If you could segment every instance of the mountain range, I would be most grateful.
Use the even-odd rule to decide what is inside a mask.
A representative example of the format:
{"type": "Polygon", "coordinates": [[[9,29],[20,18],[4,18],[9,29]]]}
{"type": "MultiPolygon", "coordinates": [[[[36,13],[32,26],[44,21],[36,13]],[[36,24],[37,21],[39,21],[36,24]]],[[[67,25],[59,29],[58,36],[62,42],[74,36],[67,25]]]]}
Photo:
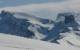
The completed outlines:
{"type": "MultiPolygon", "coordinates": [[[[74,14],[69,12],[59,13],[58,12],[57,17],[55,21],[48,19],[46,19],[34,16],[34,15],[29,14],[20,12],[16,12],[12,13],[13,12],[6,11],[2,10],[4,11],[1,11],[0,16],[0,33],[9,34],[23,37],[28,38],[40,40],[47,41],[59,44],[58,40],[62,39],[66,36],[62,36],[68,32],[69,33],[71,31],[79,31],[79,26],[80,28],[79,24],[75,19],[75,15],[74,14]]],[[[77,33],[74,34],[79,36],[79,33],[75,32],[77,33]]]]}

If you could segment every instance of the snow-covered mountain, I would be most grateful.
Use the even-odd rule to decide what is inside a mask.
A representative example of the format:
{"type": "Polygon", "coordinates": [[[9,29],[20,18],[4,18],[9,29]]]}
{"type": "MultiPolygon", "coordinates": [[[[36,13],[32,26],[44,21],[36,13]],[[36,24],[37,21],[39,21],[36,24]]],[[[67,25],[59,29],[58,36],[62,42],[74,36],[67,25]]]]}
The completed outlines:
{"type": "MultiPolygon", "coordinates": [[[[75,15],[74,14],[69,12],[65,13],[66,12],[60,13],[58,13],[57,16],[56,20],[54,21],[50,19],[46,19],[34,16],[34,15],[29,14],[21,12],[12,12],[4,11],[5,10],[1,11],[0,18],[1,18],[0,21],[0,33],[2,33],[14,35],[28,38],[40,40],[52,42],[58,43],[59,44],[58,40],[59,40],[65,37],[66,36],[62,36],[61,33],[63,33],[63,35],[67,33],[65,32],[70,32],[71,30],[75,31],[79,31],[79,27],[80,27],[78,23],[75,18],[75,15]]],[[[76,32],[75,35],[78,34],[80,34],[76,32]]]]}
{"type": "Polygon", "coordinates": [[[4,50],[8,49],[13,50],[13,49],[18,50],[54,50],[52,49],[57,50],[64,50],[69,49],[76,50],[80,50],[80,26],[79,22],[80,23],[78,19],[79,18],[79,14],[77,15],[76,13],[68,12],[61,12],[57,14],[56,20],[49,19],[37,17],[37,16],[23,12],[14,12],[10,10],[11,11],[8,11],[2,10],[0,14],[0,48],[4,50]],[[75,17],[78,16],[78,18],[75,17]],[[51,42],[53,43],[50,43],[51,42]]]}
{"type": "Polygon", "coordinates": [[[30,0],[0,0],[0,49],[3,50],[80,50],[80,1],[78,0],[32,0],[34,1],[30,0]]]}

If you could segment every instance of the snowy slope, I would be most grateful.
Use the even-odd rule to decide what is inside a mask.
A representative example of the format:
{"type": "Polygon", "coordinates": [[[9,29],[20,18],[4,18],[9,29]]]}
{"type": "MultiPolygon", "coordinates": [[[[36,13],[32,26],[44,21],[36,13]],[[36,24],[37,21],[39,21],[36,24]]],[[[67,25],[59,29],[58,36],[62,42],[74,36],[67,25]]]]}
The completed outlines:
{"type": "Polygon", "coordinates": [[[3,50],[15,50],[13,49],[18,50],[68,50],[66,49],[71,50],[71,49],[74,50],[80,50],[80,48],[73,46],[69,45],[65,40],[60,40],[61,44],[59,45],[54,43],[50,43],[37,40],[28,39],[21,37],[20,37],[9,35],[4,34],[0,33],[0,49],[3,50]]]}

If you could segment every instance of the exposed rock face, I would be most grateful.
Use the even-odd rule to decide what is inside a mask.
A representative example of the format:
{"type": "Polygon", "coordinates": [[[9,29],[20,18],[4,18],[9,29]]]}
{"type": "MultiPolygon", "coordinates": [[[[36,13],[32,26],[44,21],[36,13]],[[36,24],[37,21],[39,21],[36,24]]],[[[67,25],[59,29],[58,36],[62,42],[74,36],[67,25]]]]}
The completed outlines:
{"type": "Polygon", "coordinates": [[[33,32],[32,32],[27,29],[30,24],[31,23],[28,23],[26,19],[18,19],[15,17],[14,16],[14,15],[9,12],[2,11],[0,15],[0,33],[4,33],[9,34],[20,36],[27,37],[32,37],[34,35],[33,32]]]}
{"type": "MultiPolygon", "coordinates": [[[[58,13],[58,18],[64,17],[62,18],[65,18],[61,20],[63,20],[63,24],[67,27],[72,27],[74,31],[75,30],[79,30],[78,29],[79,24],[77,23],[75,19],[75,15],[71,13],[60,13],[59,15],[58,13]]],[[[59,18],[59,20],[60,20],[60,19],[59,18]]]]}
{"type": "Polygon", "coordinates": [[[63,33],[71,31],[69,28],[70,27],[75,31],[79,31],[78,26],[80,25],[76,22],[74,14],[70,13],[62,13],[58,14],[58,16],[55,23],[54,22],[54,27],[50,30],[44,28],[40,28],[39,31],[40,32],[48,35],[43,39],[42,40],[46,41],[57,42],[58,44],[57,40],[61,38],[60,33],[63,33]]]}

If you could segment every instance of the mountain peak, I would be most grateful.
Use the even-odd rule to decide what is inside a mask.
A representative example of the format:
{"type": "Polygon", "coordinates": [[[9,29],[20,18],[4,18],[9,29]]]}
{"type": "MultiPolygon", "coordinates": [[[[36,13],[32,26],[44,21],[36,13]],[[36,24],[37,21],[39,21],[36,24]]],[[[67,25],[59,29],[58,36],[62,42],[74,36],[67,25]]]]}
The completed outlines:
{"type": "Polygon", "coordinates": [[[20,19],[16,18],[13,14],[7,11],[5,11],[3,10],[0,15],[0,18],[1,16],[2,20],[0,20],[0,33],[10,34],[19,36],[30,37],[35,34],[32,34],[34,33],[28,30],[28,26],[30,25],[29,21],[28,23],[26,19],[20,19]]]}

